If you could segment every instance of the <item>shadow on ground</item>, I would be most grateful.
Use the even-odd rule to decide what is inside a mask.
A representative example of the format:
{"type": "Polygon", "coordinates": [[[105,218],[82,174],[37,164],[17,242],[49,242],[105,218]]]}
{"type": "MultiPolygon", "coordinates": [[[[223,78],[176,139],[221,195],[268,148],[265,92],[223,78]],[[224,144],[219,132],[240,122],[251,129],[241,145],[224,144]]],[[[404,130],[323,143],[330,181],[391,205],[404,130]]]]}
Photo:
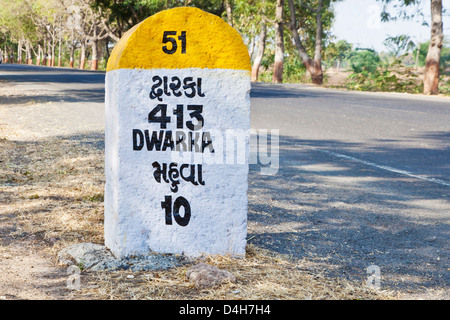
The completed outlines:
{"type": "Polygon", "coordinates": [[[91,102],[104,103],[104,89],[79,89],[77,90],[64,90],[60,95],[53,94],[45,95],[37,93],[35,94],[20,95],[0,96],[0,104],[15,106],[16,105],[22,105],[42,103],[55,102],[91,102]]]}
{"type": "MultiPolygon", "coordinates": [[[[345,159],[340,159],[322,151],[333,148],[345,153],[365,146],[340,141],[302,140],[289,137],[280,137],[280,160],[279,171],[274,175],[261,175],[261,165],[251,165],[249,180],[249,243],[285,254],[299,261],[312,261],[324,267],[325,272],[331,275],[364,281],[368,278],[367,267],[373,264],[380,267],[382,279],[381,284],[383,288],[443,288],[449,286],[449,220],[450,205],[448,201],[449,187],[385,171],[345,159]]],[[[363,151],[368,158],[380,158],[387,159],[401,156],[414,157],[416,168],[427,162],[425,155],[438,158],[442,160],[435,170],[445,175],[449,172],[449,147],[431,151],[418,148],[378,148],[363,151]]],[[[448,140],[448,133],[429,133],[420,138],[438,140],[444,143],[448,140]]]]}

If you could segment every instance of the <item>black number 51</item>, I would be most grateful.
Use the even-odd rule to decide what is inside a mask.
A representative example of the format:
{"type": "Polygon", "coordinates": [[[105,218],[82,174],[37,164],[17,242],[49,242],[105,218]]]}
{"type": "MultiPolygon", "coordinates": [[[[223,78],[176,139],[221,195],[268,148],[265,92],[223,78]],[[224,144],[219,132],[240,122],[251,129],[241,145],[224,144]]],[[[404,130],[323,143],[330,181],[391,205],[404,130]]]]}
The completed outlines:
{"type": "MultiPolygon", "coordinates": [[[[163,36],[162,43],[164,44],[171,43],[171,45],[166,45],[162,47],[163,52],[167,54],[174,54],[177,50],[178,47],[177,42],[175,36],[177,35],[177,31],[164,31],[163,36]]],[[[181,31],[181,35],[177,37],[180,42],[181,40],[181,53],[185,54],[186,52],[186,31],[181,31]]]]}

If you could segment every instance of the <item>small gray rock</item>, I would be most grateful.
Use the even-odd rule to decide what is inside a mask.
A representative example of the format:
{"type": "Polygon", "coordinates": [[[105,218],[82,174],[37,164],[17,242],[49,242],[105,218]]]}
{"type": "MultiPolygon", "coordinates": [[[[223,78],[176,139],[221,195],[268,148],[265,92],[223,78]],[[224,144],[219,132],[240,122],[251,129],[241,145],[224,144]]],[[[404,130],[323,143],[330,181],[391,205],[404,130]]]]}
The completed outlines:
{"type": "Polygon", "coordinates": [[[186,272],[186,276],[189,281],[193,284],[195,288],[202,289],[207,288],[214,287],[227,282],[235,282],[236,280],[235,276],[229,272],[207,264],[205,263],[201,263],[192,267],[186,272]]]}
{"type": "Polygon", "coordinates": [[[171,255],[153,254],[136,256],[117,259],[105,246],[92,243],[80,243],[65,248],[58,253],[58,260],[61,265],[76,265],[84,269],[89,269],[93,271],[106,270],[120,270],[118,269],[137,271],[164,270],[178,266],[182,264],[185,258],[171,255]]]}
{"type": "Polygon", "coordinates": [[[60,264],[65,265],[75,264],[79,266],[84,269],[88,269],[101,262],[104,263],[111,262],[115,259],[113,255],[103,246],[98,244],[90,243],[79,243],[65,248],[58,253],[58,260],[60,264]]]}

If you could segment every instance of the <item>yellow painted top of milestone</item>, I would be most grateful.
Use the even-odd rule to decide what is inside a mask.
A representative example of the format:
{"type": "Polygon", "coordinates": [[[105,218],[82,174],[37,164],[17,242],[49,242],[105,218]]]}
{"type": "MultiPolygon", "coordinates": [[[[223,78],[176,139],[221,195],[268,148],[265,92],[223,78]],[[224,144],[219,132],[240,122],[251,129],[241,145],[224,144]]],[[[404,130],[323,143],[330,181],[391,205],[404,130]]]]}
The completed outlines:
{"type": "Polygon", "coordinates": [[[165,68],[170,69],[193,68],[212,68],[243,70],[251,71],[250,58],[247,49],[238,32],[219,17],[196,8],[190,7],[181,7],[160,12],[148,18],[125,33],[115,46],[108,61],[107,71],[124,68],[129,69],[146,69],[165,68]]]}

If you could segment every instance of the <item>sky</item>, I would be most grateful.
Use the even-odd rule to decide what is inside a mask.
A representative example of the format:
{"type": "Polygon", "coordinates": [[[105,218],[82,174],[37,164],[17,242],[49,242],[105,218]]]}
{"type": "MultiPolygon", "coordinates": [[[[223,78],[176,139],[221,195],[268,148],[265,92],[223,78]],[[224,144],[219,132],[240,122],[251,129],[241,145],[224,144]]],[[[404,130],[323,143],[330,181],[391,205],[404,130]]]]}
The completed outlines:
{"type": "MultiPolygon", "coordinates": [[[[383,5],[378,1],[374,0],[344,0],[335,4],[335,21],[332,29],[332,33],[336,38],[336,40],[346,40],[351,43],[356,47],[370,48],[379,52],[388,50],[383,44],[384,39],[390,36],[396,36],[402,34],[408,34],[415,43],[428,41],[430,37],[430,26],[422,26],[420,22],[414,21],[401,21],[385,23],[380,21],[380,13],[383,5]]],[[[450,15],[443,15],[444,35],[448,40],[450,37],[450,15]]],[[[426,21],[430,23],[430,11],[429,0],[425,0],[423,7],[423,11],[426,21]]],[[[450,10],[450,0],[443,0],[444,9],[450,10]]]]}

